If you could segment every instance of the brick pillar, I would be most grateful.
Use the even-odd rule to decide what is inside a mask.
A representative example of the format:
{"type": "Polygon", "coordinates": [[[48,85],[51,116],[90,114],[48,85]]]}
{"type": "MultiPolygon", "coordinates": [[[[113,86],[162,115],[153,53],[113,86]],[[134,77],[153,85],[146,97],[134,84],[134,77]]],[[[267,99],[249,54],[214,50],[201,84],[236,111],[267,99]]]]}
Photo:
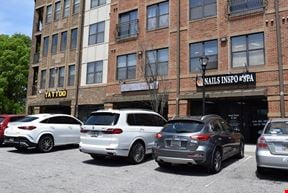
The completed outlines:
{"type": "MultiPolygon", "coordinates": [[[[179,116],[185,116],[189,115],[189,104],[188,100],[180,100],[179,103],[179,116]]],[[[174,100],[169,100],[168,103],[168,119],[170,119],[176,116],[176,101],[174,100]]]]}
{"type": "Polygon", "coordinates": [[[113,109],[113,103],[104,103],[104,109],[113,109]]]}

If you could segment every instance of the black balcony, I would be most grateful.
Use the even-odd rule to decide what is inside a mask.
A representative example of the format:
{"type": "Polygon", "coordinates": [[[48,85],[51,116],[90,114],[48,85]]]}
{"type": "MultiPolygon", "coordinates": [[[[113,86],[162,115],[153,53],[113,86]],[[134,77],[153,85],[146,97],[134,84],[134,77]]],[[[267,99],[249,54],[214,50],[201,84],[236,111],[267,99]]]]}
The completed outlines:
{"type": "Polygon", "coordinates": [[[116,38],[117,40],[121,40],[125,39],[134,38],[138,37],[138,19],[136,20],[132,20],[130,21],[117,24],[117,33],[116,38]]]}
{"type": "Polygon", "coordinates": [[[230,15],[242,13],[243,14],[249,13],[253,12],[264,11],[264,10],[266,6],[266,1],[264,0],[229,0],[228,7],[229,13],[230,15]]]}

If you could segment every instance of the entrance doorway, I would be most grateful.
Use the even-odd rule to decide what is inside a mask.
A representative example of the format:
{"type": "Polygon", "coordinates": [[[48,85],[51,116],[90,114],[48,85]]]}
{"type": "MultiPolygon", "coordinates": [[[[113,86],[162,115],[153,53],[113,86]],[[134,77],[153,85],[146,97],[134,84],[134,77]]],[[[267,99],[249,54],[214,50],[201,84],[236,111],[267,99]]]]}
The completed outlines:
{"type": "MultiPolygon", "coordinates": [[[[266,97],[239,97],[235,98],[225,98],[215,99],[211,98],[207,99],[205,106],[206,106],[206,114],[215,114],[219,115],[225,119],[232,127],[239,129],[244,136],[246,143],[252,143],[252,144],[256,143],[259,135],[258,132],[263,129],[267,121],[268,105],[266,97]]],[[[196,101],[192,100],[190,104],[191,114],[193,116],[197,115],[201,115],[202,111],[202,101],[200,100],[196,101]]]]}
{"type": "Polygon", "coordinates": [[[70,116],[71,112],[71,108],[68,106],[56,105],[52,105],[50,106],[46,106],[40,107],[40,113],[48,113],[55,114],[53,113],[65,114],[69,114],[70,116]]]}

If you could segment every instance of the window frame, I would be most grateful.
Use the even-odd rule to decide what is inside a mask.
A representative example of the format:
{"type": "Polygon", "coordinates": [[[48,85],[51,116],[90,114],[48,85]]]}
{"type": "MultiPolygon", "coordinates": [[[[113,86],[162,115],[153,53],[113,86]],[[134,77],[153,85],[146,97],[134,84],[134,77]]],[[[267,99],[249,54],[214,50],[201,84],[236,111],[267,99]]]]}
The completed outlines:
{"type": "Polygon", "coordinates": [[[76,49],[77,48],[78,40],[78,28],[73,28],[75,29],[71,29],[70,40],[70,49],[76,49]],[[75,33],[76,31],[76,35],[75,33]],[[74,40],[73,38],[74,36],[74,40]]]}
{"type": "Polygon", "coordinates": [[[90,9],[94,9],[93,8],[101,6],[106,4],[107,2],[107,0],[102,1],[104,0],[90,0],[90,9]],[[95,4],[92,2],[97,2],[95,4]]]}
{"type": "Polygon", "coordinates": [[[68,86],[74,86],[75,82],[76,68],[75,64],[71,64],[70,66],[69,64],[68,71],[68,84],[67,82],[68,86]],[[74,69],[72,72],[71,69],[74,68],[74,69]],[[74,71],[74,73],[70,73],[73,72],[74,71]]]}
{"type": "Polygon", "coordinates": [[[146,51],[145,60],[145,76],[166,76],[168,75],[169,67],[169,48],[167,47],[163,48],[162,48],[151,50],[146,51]],[[167,61],[159,61],[159,52],[163,50],[167,50],[167,61]],[[156,52],[156,53],[155,57],[154,55],[155,63],[149,63],[149,59],[148,54],[151,52],[156,52]],[[159,71],[161,71],[160,65],[164,63],[167,64],[165,71],[167,73],[163,74],[159,74],[159,71]],[[149,64],[151,69],[152,69],[152,72],[155,73],[156,74],[150,74],[151,72],[147,73],[147,64],[149,64]],[[154,71],[153,72],[153,64],[155,67],[154,71]]]}
{"type": "Polygon", "coordinates": [[[63,5],[63,18],[69,17],[70,15],[70,0],[64,0],[63,5]]]}
{"type": "Polygon", "coordinates": [[[75,15],[79,13],[80,11],[80,0],[73,0],[73,15],[75,15]]]}
{"type": "Polygon", "coordinates": [[[116,80],[123,80],[136,79],[136,75],[137,63],[137,57],[136,53],[131,53],[129,54],[121,55],[117,56],[116,73],[116,80]],[[124,69],[124,68],[126,69],[125,74],[125,79],[119,79],[119,69],[124,69]],[[119,58],[121,57],[125,57],[125,66],[123,67],[119,67],[119,58]],[[129,56],[135,56],[135,65],[129,65],[131,66],[127,65],[129,64],[129,59],[128,61],[129,56]],[[130,68],[134,68],[134,76],[133,78],[129,78],[129,66],[130,68]]]}
{"type": "Polygon", "coordinates": [[[217,16],[217,0],[215,0],[212,2],[210,2],[206,3],[205,0],[201,0],[201,6],[200,4],[192,6],[192,5],[191,1],[193,1],[193,0],[189,0],[189,19],[190,21],[203,19],[205,18],[217,16]],[[215,14],[216,15],[212,14],[205,15],[205,7],[208,5],[212,5],[215,4],[215,14]],[[201,16],[199,16],[196,18],[192,18],[192,9],[195,8],[193,9],[197,8],[201,8],[201,16]]]}
{"type": "Polygon", "coordinates": [[[47,70],[45,69],[40,71],[42,72],[41,73],[40,82],[41,80],[40,85],[40,89],[45,89],[46,88],[47,74],[47,70]]]}
{"type": "Polygon", "coordinates": [[[53,14],[52,16],[53,12],[53,8],[51,3],[50,5],[47,5],[46,10],[46,15],[45,19],[46,23],[45,21],[46,24],[51,23],[53,19],[53,14]]]}
{"type": "Polygon", "coordinates": [[[88,45],[92,45],[102,43],[106,42],[105,41],[105,21],[100,21],[102,22],[98,22],[90,25],[89,28],[88,44],[88,45]],[[99,27],[102,23],[103,25],[103,31],[99,31],[99,27]],[[97,28],[95,29],[95,33],[91,34],[92,29],[93,27],[97,28]],[[103,41],[98,37],[101,35],[103,35],[103,41]],[[95,35],[95,42],[91,40],[95,35]]]}
{"type": "Polygon", "coordinates": [[[164,1],[162,2],[161,2],[147,6],[147,10],[146,23],[146,27],[147,31],[151,31],[159,29],[168,28],[170,24],[170,6],[169,1],[164,1]],[[164,14],[160,15],[160,6],[162,5],[166,5],[164,4],[168,4],[168,12],[164,14]],[[160,18],[164,16],[165,16],[169,17],[167,18],[168,22],[167,21],[167,26],[160,26],[160,18]],[[149,17],[149,11],[150,7],[152,10],[152,7],[156,7],[156,15],[152,17],[149,17]],[[156,19],[156,21],[155,28],[150,28],[149,25],[149,20],[154,18],[156,19]]]}
{"type": "Polygon", "coordinates": [[[47,56],[48,54],[49,49],[49,45],[50,37],[48,36],[44,37],[43,38],[43,53],[42,51],[43,56],[47,56]]]}
{"type": "Polygon", "coordinates": [[[60,20],[61,16],[61,1],[59,1],[55,2],[54,6],[55,4],[54,15],[54,21],[56,21],[60,20]]]}
{"type": "Polygon", "coordinates": [[[66,31],[62,32],[61,33],[61,40],[60,47],[60,51],[63,52],[67,49],[67,42],[68,32],[66,31]],[[66,34],[65,36],[63,35],[66,34]]]}
{"type": "Polygon", "coordinates": [[[49,88],[55,88],[55,85],[57,73],[57,68],[53,67],[55,68],[50,68],[49,71],[49,88]]]}
{"type": "Polygon", "coordinates": [[[95,84],[99,84],[103,82],[103,62],[104,64],[103,60],[99,60],[99,61],[88,62],[87,64],[86,77],[86,84],[88,85],[95,84]],[[89,65],[93,65],[93,70],[92,72],[88,72],[89,65]],[[93,75],[93,81],[91,82],[89,82],[89,75],[93,74],[91,75],[93,75]],[[99,77],[97,76],[101,76],[101,81],[97,81],[99,77]],[[96,69],[98,68],[96,67],[101,66],[101,70],[96,69]]]}
{"type": "Polygon", "coordinates": [[[65,66],[62,66],[58,68],[58,76],[57,87],[64,87],[65,79],[65,66]]]}
{"type": "Polygon", "coordinates": [[[58,34],[53,34],[52,37],[51,50],[51,54],[56,54],[57,53],[58,43],[58,34]]]}

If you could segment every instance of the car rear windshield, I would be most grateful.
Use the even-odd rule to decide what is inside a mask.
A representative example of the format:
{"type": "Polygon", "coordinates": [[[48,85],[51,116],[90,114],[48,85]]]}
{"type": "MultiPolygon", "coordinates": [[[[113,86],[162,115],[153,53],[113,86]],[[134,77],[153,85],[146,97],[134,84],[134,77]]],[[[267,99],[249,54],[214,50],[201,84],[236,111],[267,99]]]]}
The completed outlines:
{"type": "Polygon", "coordinates": [[[113,113],[95,113],[91,115],[86,122],[85,125],[104,125],[109,126],[116,125],[118,121],[119,117],[119,114],[113,113]]]}
{"type": "Polygon", "coordinates": [[[204,123],[196,121],[184,121],[180,120],[182,121],[172,121],[167,123],[164,127],[162,131],[164,132],[175,133],[189,133],[200,132],[202,129],[204,125],[204,123]]]}
{"type": "Polygon", "coordinates": [[[27,116],[23,118],[16,121],[14,122],[30,122],[35,120],[39,118],[38,117],[32,116],[27,116]]]}
{"type": "Polygon", "coordinates": [[[283,135],[288,135],[288,122],[284,122],[285,121],[281,122],[272,122],[268,124],[266,128],[264,133],[266,134],[283,135]]]}
{"type": "Polygon", "coordinates": [[[0,123],[5,119],[2,117],[0,117],[0,123]]]}

